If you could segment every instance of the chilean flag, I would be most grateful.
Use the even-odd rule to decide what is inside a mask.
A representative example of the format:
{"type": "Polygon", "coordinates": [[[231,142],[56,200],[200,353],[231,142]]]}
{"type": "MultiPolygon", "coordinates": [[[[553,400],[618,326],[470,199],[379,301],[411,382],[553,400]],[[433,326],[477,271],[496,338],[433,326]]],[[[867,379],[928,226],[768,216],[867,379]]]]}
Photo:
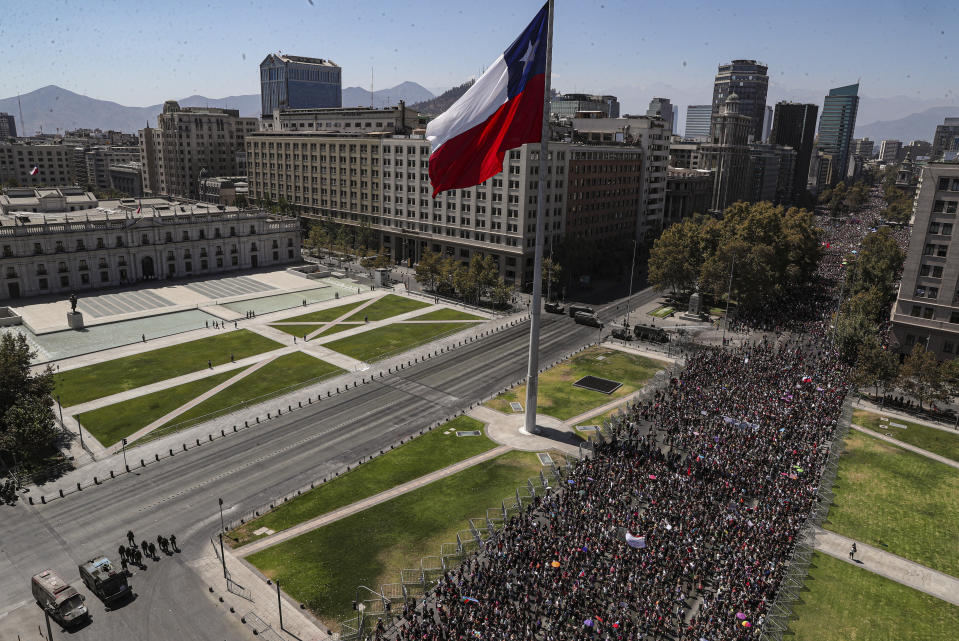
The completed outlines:
{"type": "Polygon", "coordinates": [[[39,170],[38,166],[34,166],[30,172],[29,172],[31,176],[34,176],[38,174],[39,170]]]}
{"type": "Polygon", "coordinates": [[[432,148],[429,164],[429,173],[435,196],[443,191],[474,186],[501,172],[506,151],[531,142],[539,142],[542,136],[547,57],[549,8],[547,3],[523,32],[490,66],[466,93],[445,112],[428,124],[426,134],[432,148]]]}

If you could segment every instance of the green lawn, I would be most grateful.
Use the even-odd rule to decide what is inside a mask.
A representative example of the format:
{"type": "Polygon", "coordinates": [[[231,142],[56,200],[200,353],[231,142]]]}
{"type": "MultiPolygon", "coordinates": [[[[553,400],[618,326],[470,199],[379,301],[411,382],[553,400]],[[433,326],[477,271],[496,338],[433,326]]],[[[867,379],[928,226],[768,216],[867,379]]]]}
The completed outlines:
{"type": "Polygon", "coordinates": [[[959,608],[951,604],[817,551],[813,557],[813,564],[801,594],[801,602],[796,605],[786,638],[797,640],[836,641],[862,640],[867,641],[947,641],[956,637],[959,626],[959,608]]]}
{"type": "Polygon", "coordinates": [[[959,550],[954,525],[959,522],[959,470],[852,430],[846,438],[846,450],[842,455],[835,487],[836,497],[824,527],[959,578],[959,550]]]}
{"type": "Polygon", "coordinates": [[[323,326],[319,323],[314,324],[276,325],[272,323],[269,327],[276,329],[301,339],[312,332],[323,326]]]}
{"type": "Polygon", "coordinates": [[[354,515],[251,555],[248,560],[268,577],[280,580],[283,589],[295,599],[303,603],[323,620],[329,622],[352,614],[351,603],[357,584],[377,586],[387,582],[398,582],[401,569],[419,567],[420,557],[439,554],[442,542],[455,542],[456,531],[467,528],[469,518],[485,515],[486,509],[501,505],[502,500],[515,492],[515,488],[539,472],[541,467],[534,453],[513,451],[354,515]]]}
{"type": "Polygon", "coordinates": [[[474,325],[470,321],[460,323],[433,323],[411,324],[396,323],[324,344],[325,347],[362,361],[370,362],[399,353],[447,335],[459,332],[474,325]]]}
{"type": "Polygon", "coordinates": [[[474,320],[483,321],[487,320],[486,318],[464,312],[459,310],[447,308],[441,308],[412,318],[409,320],[474,320]]]}
{"type": "Polygon", "coordinates": [[[284,319],[283,322],[329,322],[337,319],[356,307],[366,302],[366,300],[359,300],[335,307],[316,311],[301,315],[284,319]]]}
{"type": "Polygon", "coordinates": [[[66,371],[56,376],[56,393],[60,395],[62,406],[67,407],[124,391],[193,372],[206,369],[210,360],[215,365],[230,362],[231,356],[240,359],[282,347],[280,343],[244,329],[218,334],[213,336],[66,371]]]}
{"type": "Polygon", "coordinates": [[[951,459],[959,462],[959,432],[948,432],[928,426],[897,418],[891,418],[887,421],[879,421],[882,415],[862,410],[855,410],[853,416],[853,423],[872,430],[886,432],[893,438],[951,459]],[[888,426],[890,422],[906,425],[906,429],[888,426]]]}
{"type": "Polygon", "coordinates": [[[444,435],[445,430],[482,430],[485,424],[466,416],[460,416],[431,431],[352,470],[284,504],[272,511],[230,532],[231,545],[238,547],[257,539],[252,532],[262,527],[280,531],[420,477],[493,448],[497,445],[484,436],[474,437],[458,437],[454,434],[444,435]]]}
{"type": "Polygon", "coordinates": [[[388,294],[360,311],[344,320],[351,321],[364,321],[367,317],[370,322],[382,320],[401,314],[431,306],[432,304],[392,294],[388,294]]]}
{"type": "Polygon", "coordinates": [[[150,438],[155,438],[188,426],[185,422],[259,398],[319,378],[327,378],[343,372],[341,368],[302,352],[293,352],[279,357],[232,385],[198,404],[150,434],[150,438]]]}
{"type": "Polygon", "coordinates": [[[102,445],[108,446],[118,442],[186,403],[239,373],[243,369],[235,369],[211,376],[79,414],[75,417],[87,431],[94,435],[102,445]]]}
{"type": "Polygon", "coordinates": [[[313,338],[317,338],[330,335],[359,327],[364,325],[363,323],[355,324],[339,323],[329,327],[325,330],[313,338]]]}
{"type": "MultiPolygon", "coordinates": [[[[539,378],[538,411],[562,420],[568,420],[591,409],[630,394],[642,387],[655,372],[666,367],[668,363],[607,348],[593,347],[541,374],[539,378]],[[575,387],[571,384],[587,375],[599,376],[623,383],[621,387],[610,395],[595,391],[575,387]]],[[[506,413],[512,413],[509,402],[516,401],[525,403],[526,385],[520,385],[486,403],[489,408],[506,413]]]]}
{"type": "Polygon", "coordinates": [[[674,313],[675,309],[670,306],[662,306],[650,312],[649,311],[649,315],[659,318],[666,318],[670,314],[674,313]]]}

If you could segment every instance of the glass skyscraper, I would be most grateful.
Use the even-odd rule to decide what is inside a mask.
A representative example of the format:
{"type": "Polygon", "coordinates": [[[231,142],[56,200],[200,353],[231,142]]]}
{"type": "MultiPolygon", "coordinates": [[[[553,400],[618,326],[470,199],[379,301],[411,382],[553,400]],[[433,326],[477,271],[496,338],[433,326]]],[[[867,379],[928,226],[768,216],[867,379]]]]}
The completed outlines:
{"type": "Polygon", "coordinates": [[[845,179],[847,173],[849,154],[856,122],[859,100],[858,93],[859,83],[831,89],[825,98],[819,126],[818,149],[832,156],[833,166],[829,182],[832,186],[845,179]]]}
{"type": "Polygon", "coordinates": [[[341,68],[330,60],[278,54],[269,54],[260,64],[261,84],[261,116],[271,117],[274,109],[337,108],[342,107],[341,68]]]}

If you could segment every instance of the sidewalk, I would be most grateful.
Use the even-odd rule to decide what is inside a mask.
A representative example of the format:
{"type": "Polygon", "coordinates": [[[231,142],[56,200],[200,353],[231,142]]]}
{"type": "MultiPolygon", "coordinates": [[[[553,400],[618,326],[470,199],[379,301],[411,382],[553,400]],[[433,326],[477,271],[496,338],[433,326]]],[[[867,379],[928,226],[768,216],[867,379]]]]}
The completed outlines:
{"type": "Polygon", "coordinates": [[[894,445],[950,466],[959,470],[959,462],[893,438],[886,435],[852,423],[851,427],[856,430],[894,445]]]}
{"type": "Polygon", "coordinates": [[[248,545],[238,548],[235,552],[238,556],[245,557],[272,546],[387,501],[409,492],[503,454],[512,448],[502,445],[490,450],[379,493],[258,540],[248,545]]]}
{"type": "Polygon", "coordinates": [[[860,399],[854,404],[854,408],[860,409],[892,418],[896,418],[904,420],[956,435],[959,435],[959,430],[955,429],[948,424],[934,422],[928,419],[918,418],[907,413],[888,408],[880,410],[880,406],[870,401],[864,399],[860,399]]]}
{"type": "Polygon", "coordinates": [[[864,569],[953,604],[959,606],[959,579],[866,544],[856,541],[857,551],[855,561],[850,561],[848,554],[854,540],[827,530],[816,529],[816,549],[838,559],[857,565],[864,569]]]}
{"type": "Polygon", "coordinates": [[[318,641],[336,638],[336,635],[329,635],[326,628],[300,608],[298,604],[283,593],[282,632],[280,622],[276,585],[269,585],[264,578],[230,552],[229,548],[224,545],[226,568],[235,590],[243,595],[228,590],[223,574],[223,564],[218,556],[219,550],[210,543],[206,543],[207,553],[197,560],[191,561],[187,564],[214,592],[217,597],[223,599],[225,605],[234,609],[237,620],[245,619],[248,627],[257,630],[256,635],[261,636],[268,625],[283,641],[318,641]]]}

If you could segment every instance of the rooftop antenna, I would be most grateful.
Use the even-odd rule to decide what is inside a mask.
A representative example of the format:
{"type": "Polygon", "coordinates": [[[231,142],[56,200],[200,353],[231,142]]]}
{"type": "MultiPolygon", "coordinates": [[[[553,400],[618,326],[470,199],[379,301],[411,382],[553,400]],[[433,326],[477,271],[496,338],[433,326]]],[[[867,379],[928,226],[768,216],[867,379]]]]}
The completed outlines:
{"type": "Polygon", "coordinates": [[[21,125],[21,129],[23,132],[22,136],[26,136],[26,130],[23,119],[22,108],[19,90],[17,95],[19,113],[20,117],[21,125]]]}

